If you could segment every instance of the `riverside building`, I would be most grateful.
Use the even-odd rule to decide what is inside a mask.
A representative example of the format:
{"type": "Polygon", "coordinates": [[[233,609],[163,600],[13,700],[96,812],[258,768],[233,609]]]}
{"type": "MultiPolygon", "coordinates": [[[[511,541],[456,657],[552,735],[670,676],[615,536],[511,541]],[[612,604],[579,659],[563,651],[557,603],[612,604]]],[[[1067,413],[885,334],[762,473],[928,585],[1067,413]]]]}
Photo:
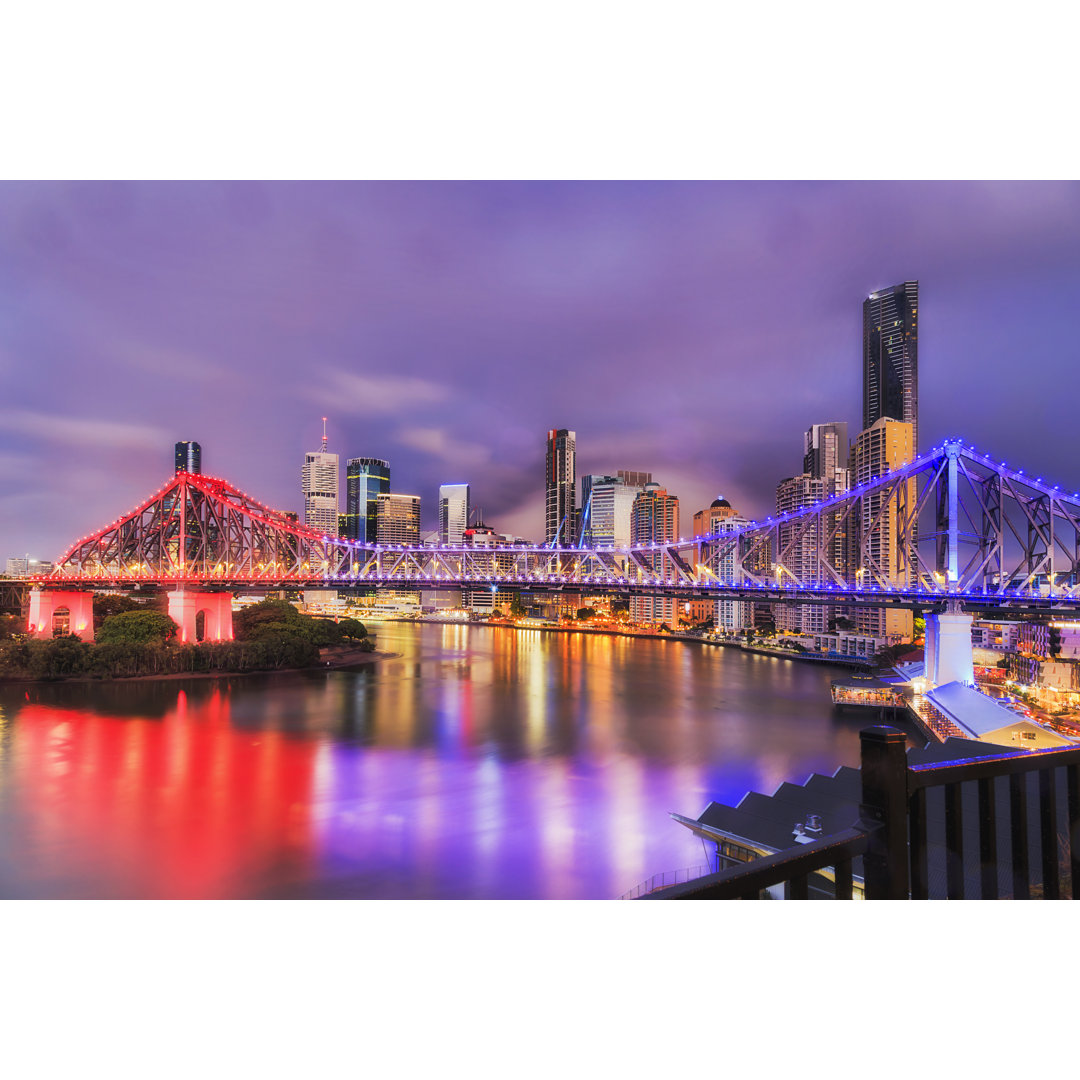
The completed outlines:
{"type": "Polygon", "coordinates": [[[547,436],[546,467],[546,503],[545,544],[551,546],[572,547],[577,533],[575,498],[576,476],[576,433],[567,429],[550,429],[547,436]]]}
{"type": "Polygon", "coordinates": [[[644,488],[644,484],[637,485],[626,482],[621,477],[598,474],[586,474],[581,479],[580,545],[584,547],[598,548],[630,546],[631,523],[634,501],[644,488]]]}
{"type": "Polygon", "coordinates": [[[458,545],[462,543],[470,512],[470,488],[468,484],[449,484],[439,486],[439,541],[444,544],[458,545]]]}
{"type": "Polygon", "coordinates": [[[302,468],[302,489],[304,501],[304,524],[326,535],[338,536],[339,455],[328,452],[324,417],[321,449],[306,454],[302,468]]]}
{"type": "Polygon", "coordinates": [[[880,418],[889,418],[911,424],[913,449],[918,446],[918,281],[906,281],[901,284],[872,292],[863,304],[863,368],[864,372],[863,429],[870,429],[880,418]]]}
{"type": "Polygon", "coordinates": [[[384,544],[417,545],[420,543],[420,523],[421,501],[419,496],[393,493],[380,493],[377,497],[377,543],[384,544]]]}
{"type": "MultiPolygon", "coordinates": [[[[639,546],[677,542],[679,538],[679,502],[677,497],[670,494],[658,484],[649,482],[636,497],[633,504],[631,522],[631,546],[639,546]]],[[[677,626],[676,601],[672,598],[644,595],[633,595],[630,601],[630,617],[633,622],[665,624],[672,630],[677,626]]],[[[655,576],[666,579],[675,575],[665,559],[662,551],[642,553],[641,557],[650,567],[655,576]]]]}
{"type": "Polygon", "coordinates": [[[378,495],[389,493],[391,475],[389,461],[372,457],[356,457],[348,459],[346,476],[347,482],[345,524],[345,536],[350,539],[370,543],[377,542],[377,523],[378,495]]]}

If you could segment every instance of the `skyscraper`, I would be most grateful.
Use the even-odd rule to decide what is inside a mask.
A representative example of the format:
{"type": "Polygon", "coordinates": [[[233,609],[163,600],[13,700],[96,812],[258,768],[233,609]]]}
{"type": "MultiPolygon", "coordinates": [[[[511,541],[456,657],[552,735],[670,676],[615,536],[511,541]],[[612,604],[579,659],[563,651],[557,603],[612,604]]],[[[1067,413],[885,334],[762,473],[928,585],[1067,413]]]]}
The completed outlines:
{"type": "Polygon", "coordinates": [[[468,484],[446,484],[439,487],[439,539],[442,544],[460,545],[463,541],[465,529],[467,528],[470,509],[470,488],[468,484]]]}
{"type": "Polygon", "coordinates": [[[196,474],[201,474],[201,447],[199,443],[191,441],[180,441],[175,443],[174,451],[175,473],[186,472],[196,474]]]}
{"type": "Polygon", "coordinates": [[[848,441],[848,426],[846,422],[832,422],[812,425],[805,435],[804,444],[803,472],[817,478],[834,477],[837,469],[847,469],[849,456],[848,441]]]}
{"type": "Polygon", "coordinates": [[[576,433],[566,429],[553,429],[548,431],[546,459],[546,515],[545,544],[569,547],[573,546],[576,534],[575,486],[576,482],[576,433]]]}
{"type": "MultiPolygon", "coordinates": [[[[631,522],[631,546],[659,544],[675,542],[679,537],[679,500],[655,483],[649,483],[634,500],[631,522]]],[[[633,621],[641,623],[666,623],[670,629],[675,629],[677,624],[676,601],[665,596],[632,596],[630,603],[630,616],[633,621]]],[[[674,576],[674,571],[661,551],[641,553],[640,557],[651,569],[656,576],[666,579],[674,576]]]]}
{"type": "Polygon", "coordinates": [[[421,501],[419,496],[400,494],[381,493],[377,497],[377,543],[384,544],[418,545],[420,541],[420,511],[421,501]]]}
{"type": "Polygon", "coordinates": [[[635,498],[643,489],[643,485],[633,485],[618,477],[600,474],[586,474],[581,479],[581,505],[579,527],[580,542],[583,547],[625,547],[630,544],[632,508],[635,498]]]}
{"type": "MultiPolygon", "coordinates": [[[[912,512],[917,494],[917,482],[913,477],[888,499],[879,491],[862,496],[849,538],[850,552],[849,559],[859,583],[865,585],[911,585],[917,580],[915,550],[900,543],[901,522],[912,512]]],[[[853,487],[861,486],[912,461],[915,455],[913,425],[883,416],[857,436],[851,455],[851,481],[853,487]]],[[[912,613],[904,610],[859,608],[856,620],[861,631],[876,636],[897,634],[909,638],[912,632],[912,613]]]]}
{"type": "Polygon", "coordinates": [[[917,345],[918,281],[907,281],[899,285],[873,292],[863,303],[863,358],[864,382],[863,430],[868,429],[883,417],[910,423],[913,428],[913,447],[917,454],[918,440],[918,384],[917,345]]]}
{"type": "Polygon", "coordinates": [[[326,535],[338,536],[339,457],[327,451],[327,438],[325,428],[326,418],[323,418],[324,429],[320,450],[306,453],[302,470],[302,485],[304,501],[304,524],[326,535]]]}
{"type": "Polygon", "coordinates": [[[377,495],[390,492],[390,465],[388,461],[371,457],[358,457],[347,460],[346,530],[344,535],[349,539],[370,543],[377,542],[377,495]]]}

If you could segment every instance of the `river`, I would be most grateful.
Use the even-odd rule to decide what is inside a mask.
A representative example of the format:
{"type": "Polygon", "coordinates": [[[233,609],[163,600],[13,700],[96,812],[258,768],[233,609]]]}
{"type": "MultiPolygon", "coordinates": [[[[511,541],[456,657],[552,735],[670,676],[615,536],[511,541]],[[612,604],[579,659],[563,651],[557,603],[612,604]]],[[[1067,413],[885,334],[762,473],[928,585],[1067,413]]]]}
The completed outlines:
{"type": "Polygon", "coordinates": [[[363,668],[202,680],[0,685],[0,898],[614,898],[654,874],[708,862],[702,843],[668,816],[673,811],[696,817],[711,799],[734,803],[749,789],[770,793],[783,781],[858,763],[858,731],[867,719],[834,714],[828,691],[836,669],[686,642],[453,625],[392,623],[377,625],[378,648],[400,655],[363,668]]]}

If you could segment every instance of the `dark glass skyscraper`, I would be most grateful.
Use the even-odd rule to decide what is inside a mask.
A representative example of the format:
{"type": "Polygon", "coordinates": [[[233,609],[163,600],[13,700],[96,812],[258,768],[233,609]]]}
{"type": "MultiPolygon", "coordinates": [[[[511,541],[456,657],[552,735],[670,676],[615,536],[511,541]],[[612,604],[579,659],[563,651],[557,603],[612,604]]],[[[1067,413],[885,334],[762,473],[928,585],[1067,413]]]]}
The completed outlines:
{"type": "Polygon", "coordinates": [[[899,285],[872,293],[863,304],[864,431],[884,416],[913,424],[914,448],[918,448],[918,396],[917,333],[918,281],[907,281],[899,285]]]}
{"type": "Polygon", "coordinates": [[[565,547],[574,547],[576,530],[575,491],[576,487],[576,432],[565,429],[553,429],[548,431],[546,459],[546,516],[545,543],[565,547]]]}
{"type": "Polygon", "coordinates": [[[201,474],[201,447],[199,443],[191,441],[180,441],[175,444],[175,473],[185,472],[197,474],[201,474]]]}
{"type": "Polygon", "coordinates": [[[377,536],[377,499],[379,494],[388,494],[390,490],[390,466],[387,460],[365,457],[360,457],[347,460],[347,480],[345,526],[345,538],[375,544],[377,536]]]}

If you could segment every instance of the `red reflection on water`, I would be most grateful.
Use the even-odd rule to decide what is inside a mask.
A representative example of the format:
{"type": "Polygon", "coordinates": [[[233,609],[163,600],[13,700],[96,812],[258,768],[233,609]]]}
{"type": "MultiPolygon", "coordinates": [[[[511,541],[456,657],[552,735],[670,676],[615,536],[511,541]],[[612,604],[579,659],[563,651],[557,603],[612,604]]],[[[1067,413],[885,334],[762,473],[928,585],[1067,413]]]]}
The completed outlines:
{"type": "Polygon", "coordinates": [[[252,881],[285,883],[307,874],[311,858],[311,805],[316,745],[272,731],[242,731],[231,726],[229,694],[216,690],[195,706],[181,689],[174,707],[159,718],[106,716],[31,703],[22,707],[9,744],[5,773],[9,795],[31,797],[34,803],[19,815],[26,827],[4,841],[7,854],[21,866],[24,895],[104,895],[142,897],[203,898],[246,895],[252,881]]]}

